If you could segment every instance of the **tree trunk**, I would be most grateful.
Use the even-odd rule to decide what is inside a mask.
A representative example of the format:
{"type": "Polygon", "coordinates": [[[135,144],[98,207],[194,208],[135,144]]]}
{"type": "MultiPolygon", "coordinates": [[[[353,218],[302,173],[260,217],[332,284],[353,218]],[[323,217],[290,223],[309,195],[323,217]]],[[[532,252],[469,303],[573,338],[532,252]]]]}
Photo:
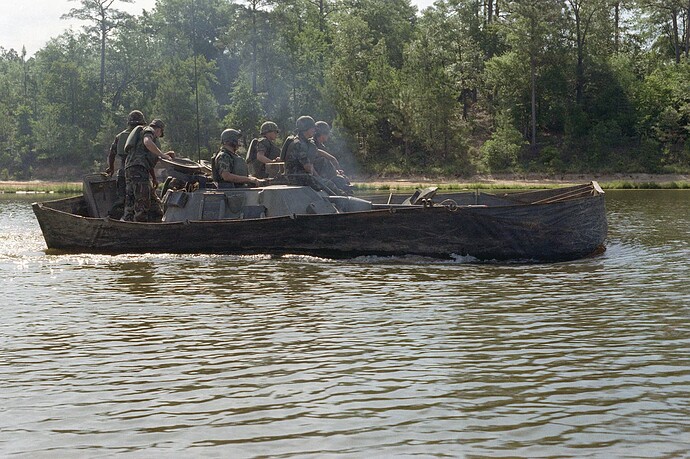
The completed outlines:
{"type": "Polygon", "coordinates": [[[21,60],[22,64],[22,98],[23,102],[26,102],[28,95],[28,76],[27,71],[26,54],[26,48],[24,45],[22,48],[21,60]]]}
{"type": "Polygon", "coordinates": [[[537,118],[536,113],[536,56],[532,53],[530,60],[531,86],[531,144],[532,148],[536,148],[536,122],[537,118]]]}
{"type": "Polygon", "coordinates": [[[690,0],[688,2],[688,6],[686,11],[685,38],[685,54],[686,60],[690,55],[690,4],[690,0]]]}
{"type": "Polygon", "coordinates": [[[100,86],[99,90],[100,100],[101,104],[103,104],[104,98],[105,74],[105,60],[107,32],[106,28],[102,26],[101,31],[101,42],[100,71],[100,86]]]}
{"type": "Polygon", "coordinates": [[[584,76],[584,71],[583,54],[584,40],[581,35],[581,31],[579,18],[576,14],[577,19],[576,20],[577,38],[576,36],[577,44],[577,53],[576,76],[576,102],[578,105],[581,104],[583,98],[584,76]]]}
{"type": "Polygon", "coordinates": [[[324,33],[325,29],[325,9],[324,2],[323,0],[319,0],[319,29],[321,33],[324,33]]]}
{"type": "Polygon", "coordinates": [[[680,63],[681,52],[678,26],[678,15],[676,11],[673,11],[671,15],[672,17],[672,42],[674,47],[675,53],[675,59],[676,65],[680,63]]]}
{"type": "Polygon", "coordinates": [[[468,89],[463,89],[462,92],[462,96],[463,112],[462,117],[463,121],[468,119],[469,107],[468,93],[471,91],[468,89]]]}
{"type": "Polygon", "coordinates": [[[536,126],[537,118],[536,95],[536,84],[537,62],[537,57],[538,47],[536,43],[537,41],[538,20],[534,17],[532,17],[530,26],[530,52],[529,50],[530,58],[530,70],[531,92],[531,145],[532,149],[536,149],[536,126]]]}
{"type": "Polygon", "coordinates": [[[620,32],[620,2],[616,1],[614,5],[614,50],[617,54],[619,50],[620,32]]]}
{"type": "Polygon", "coordinates": [[[257,33],[256,17],[257,11],[257,3],[255,0],[252,4],[252,11],[251,9],[252,21],[252,68],[251,73],[252,87],[252,91],[255,95],[257,92],[257,55],[258,47],[257,42],[258,38],[257,33]]]}
{"type": "Polygon", "coordinates": [[[690,23],[690,0],[688,0],[688,8],[685,12],[685,58],[690,57],[690,23]]]}

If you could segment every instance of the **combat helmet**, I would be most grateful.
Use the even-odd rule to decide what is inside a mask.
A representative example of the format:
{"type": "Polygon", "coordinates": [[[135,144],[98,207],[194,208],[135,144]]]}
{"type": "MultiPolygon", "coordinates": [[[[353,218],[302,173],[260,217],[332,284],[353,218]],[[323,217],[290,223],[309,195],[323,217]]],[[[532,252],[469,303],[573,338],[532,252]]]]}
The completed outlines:
{"type": "Polygon", "coordinates": [[[315,127],[315,123],[314,119],[310,116],[300,116],[296,121],[296,130],[299,132],[303,132],[315,127]]]}
{"type": "Polygon", "coordinates": [[[239,145],[241,137],[241,132],[237,130],[233,129],[227,129],[222,132],[221,137],[221,144],[229,143],[236,146],[239,145]]]}
{"type": "Polygon", "coordinates": [[[267,121],[262,124],[260,130],[260,134],[263,135],[270,132],[279,132],[279,130],[277,124],[271,121],[267,121]]]}
{"type": "Polygon", "coordinates": [[[145,125],[146,123],[144,115],[141,111],[138,110],[134,110],[129,113],[128,118],[128,125],[132,126],[145,125]]]}
{"type": "Polygon", "coordinates": [[[316,135],[318,136],[325,135],[329,135],[330,133],[330,127],[327,122],[323,121],[319,121],[315,123],[316,131],[316,135]]]}

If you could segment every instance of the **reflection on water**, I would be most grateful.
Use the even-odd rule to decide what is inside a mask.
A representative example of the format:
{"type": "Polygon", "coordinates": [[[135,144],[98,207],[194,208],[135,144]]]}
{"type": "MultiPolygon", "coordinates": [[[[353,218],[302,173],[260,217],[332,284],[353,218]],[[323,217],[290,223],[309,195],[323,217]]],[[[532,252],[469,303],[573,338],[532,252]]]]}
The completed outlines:
{"type": "Polygon", "coordinates": [[[370,456],[561,457],[684,457],[690,449],[690,372],[688,320],[690,216],[687,192],[608,192],[610,234],[605,255],[568,263],[526,265],[453,262],[414,258],[364,258],[337,261],[306,257],[149,255],[48,255],[27,200],[0,198],[0,294],[5,298],[0,333],[0,455],[87,457],[134,453],[142,457],[370,456]]]}

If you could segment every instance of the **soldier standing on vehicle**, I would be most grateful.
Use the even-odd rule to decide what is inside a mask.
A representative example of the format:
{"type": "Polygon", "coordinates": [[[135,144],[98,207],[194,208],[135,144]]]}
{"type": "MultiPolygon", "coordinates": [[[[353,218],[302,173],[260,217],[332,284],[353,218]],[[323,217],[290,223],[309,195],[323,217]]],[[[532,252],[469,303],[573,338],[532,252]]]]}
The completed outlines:
{"type": "Polygon", "coordinates": [[[115,159],[117,158],[119,162],[119,167],[117,171],[117,197],[110,210],[108,216],[114,219],[118,219],[122,218],[124,212],[126,191],[125,164],[127,155],[125,151],[125,146],[128,136],[135,127],[146,124],[145,118],[142,112],[138,110],[132,110],[128,116],[128,124],[127,128],[117,134],[111,146],[108,157],[108,166],[105,172],[108,176],[112,176],[115,170],[115,159]]]}
{"type": "Polygon", "coordinates": [[[262,124],[260,131],[260,138],[252,140],[248,149],[247,154],[246,161],[249,167],[249,172],[258,178],[263,179],[267,178],[266,164],[280,161],[280,150],[274,143],[279,133],[278,126],[273,121],[268,121],[262,124]]]}
{"type": "Polygon", "coordinates": [[[125,171],[127,196],[123,220],[137,222],[158,221],[162,218],[163,212],[160,200],[156,194],[157,182],[155,177],[154,168],[160,158],[171,160],[175,156],[174,151],[161,152],[158,139],[164,136],[164,123],[159,119],[155,119],[146,127],[136,126],[128,136],[125,148],[127,154],[126,167],[125,171]]]}
{"type": "Polygon", "coordinates": [[[213,179],[217,184],[218,188],[231,188],[254,185],[258,186],[260,182],[256,177],[249,175],[247,163],[244,158],[240,157],[237,152],[241,144],[241,132],[234,129],[225,129],[221,135],[221,149],[214,157],[212,161],[212,171],[213,179]]]}

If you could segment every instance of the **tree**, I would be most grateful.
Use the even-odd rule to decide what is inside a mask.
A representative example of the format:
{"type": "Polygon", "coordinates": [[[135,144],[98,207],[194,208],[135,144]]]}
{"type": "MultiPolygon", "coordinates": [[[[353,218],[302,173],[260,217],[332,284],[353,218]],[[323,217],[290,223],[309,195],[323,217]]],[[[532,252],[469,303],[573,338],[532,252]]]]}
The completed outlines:
{"type": "Polygon", "coordinates": [[[252,133],[258,131],[258,126],[262,118],[261,107],[260,101],[256,94],[252,91],[251,84],[245,74],[244,78],[240,78],[233,89],[231,97],[232,101],[228,115],[224,118],[224,125],[230,127],[240,130],[245,133],[252,133]]]}
{"type": "Polygon", "coordinates": [[[520,132],[516,130],[510,121],[503,116],[498,119],[497,128],[490,138],[480,148],[483,166],[490,172],[499,172],[514,171],[518,163],[519,154],[525,142],[520,132]]]}
{"type": "Polygon", "coordinates": [[[359,17],[347,15],[339,18],[339,28],[335,34],[331,61],[326,71],[326,82],[325,95],[334,107],[338,115],[338,121],[358,147],[360,159],[366,159],[373,154],[378,146],[370,145],[376,139],[376,116],[374,112],[373,103],[368,97],[367,88],[369,80],[369,63],[373,58],[371,51],[373,45],[374,37],[367,23],[359,17]]]}
{"type": "Polygon", "coordinates": [[[588,41],[596,14],[603,12],[607,12],[607,8],[606,0],[566,0],[568,7],[567,12],[571,14],[571,19],[574,24],[574,35],[573,39],[575,43],[576,51],[575,91],[577,105],[582,103],[585,80],[585,57],[588,41]]]}
{"type": "Polygon", "coordinates": [[[643,12],[647,14],[645,21],[654,30],[659,30],[653,34],[658,44],[663,48],[665,43],[672,51],[675,62],[680,64],[680,59],[684,49],[685,56],[688,57],[690,39],[688,35],[690,26],[690,4],[685,0],[638,0],[639,6],[643,12]]]}
{"type": "MultiPolygon", "coordinates": [[[[449,9],[440,4],[436,8],[427,10],[421,19],[416,37],[406,48],[403,79],[413,95],[410,116],[414,121],[412,125],[416,137],[430,155],[432,160],[440,164],[448,164],[449,160],[464,157],[465,149],[460,137],[465,122],[469,117],[469,110],[477,90],[482,70],[483,54],[469,32],[471,26],[465,22],[462,15],[451,13],[449,9]]],[[[467,164],[460,166],[466,170],[467,164]]]]}
{"type": "Polygon", "coordinates": [[[258,57],[260,34],[260,28],[259,26],[260,16],[266,14],[259,8],[264,7],[269,7],[275,2],[271,0],[244,0],[248,5],[247,12],[249,19],[250,28],[249,29],[249,44],[251,51],[251,64],[249,68],[251,76],[252,91],[256,94],[257,88],[258,57]]]}
{"type": "Polygon", "coordinates": [[[156,37],[162,56],[173,56],[183,60],[196,54],[203,57],[208,61],[216,60],[222,51],[219,45],[220,38],[227,29],[232,17],[235,13],[236,5],[229,4],[224,0],[157,0],[155,10],[148,21],[152,34],[156,37]]]}
{"type": "Polygon", "coordinates": [[[289,110],[292,123],[301,115],[308,114],[320,118],[332,112],[325,102],[323,96],[324,76],[329,66],[328,60],[332,51],[327,40],[327,34],[320,31],[316,8],[305,0],[292,0],[277,5],[273,13],[275,36],[275,51],[283,55],[272,55],[275,59],[271,62],[267,61],[263,62],[263,67],[273,78],[267,82],[267,91],[272,98],[279,97],[284,98],[289,110]],[[274,89],[282,86],[280,93],[274,89]]]}
{"type": "Polygon", "coordinates": [[[559,24],[561,10],[558,3],[548,0],[520,0],[509,3],[508,7],[510,14],[507,34],[514,50],[525,56],[529,64],[530,98],[530,138],[532,147],[536,149],[537,119],[537,80],[542,58],[551,39],[558,39],[560,30],[553,25],[559,24]]]}
{"type": "Polygon", "coordinates": [[[205,157],[209,157],[220,127],[217,122],[218,107],[210,88],[215,80],[213,73],[215,69],[214,63],[206,62],[201,56],[196,64],[192,56],[185,60],[171,59],[163,63],[153,74],[153,78],[156,83],[155,96],[150,107],[145,109],[151,116],[163,119],[166,124],[166,141],[173,145],[183,156],[192,157],[195,150],[200,157],[203,149],[205,157]],[[199,103],[197,108],[195,87],[198,91],[199,103]],[[197,140],[201,143],[197,147],[197,140]]]}
{"type": "Polygon", "coordinates": [[[37,53],[35,60],[37,90],[34,95],[40,108],[36,113],[36,117],[33,121],[34,133],[38,128],[46,137],[37,134],[35,139],[37,152],[42,159],[57,159],[62,157],[65,161],[89,164],[97,157],[101,157],[101,151],[94,152],[94,140],[100,128],[102,116],[101,101],[98,91],[98,62],[97,53],[91,51],[87,37],[69,32],[50,41],[45,48],[37,53]]]}
{"type": "Polygon", "coordinates": [[[372,33],[373,43],[375,44],[382,40],[386,42],[387,59],[394,68],[401,68],[403,64],[403,53],[405,45],[414,36],[413,32],[417,21],[415,13],[416,8],[410,5],[409,0],[344,0],[344,7],[339,13],[349,16],[358,17],[367,23],[369,29],[372,33]]]}
{"type": "MultiPolygon", "coordinates": [[[[113,8],[114,1],[120,1],[124,3],[133,3],[133,0],[80,0],[81,7],[72,9],[66,14],[61,17],[65,19],[73,18],[93,23],[84,27],[87,33],[95,35],[99,38],[100,46],[100,89],[99,93],[102,101],[104,96],[105,78],[106,46],[109,33],[121,25],[127,19],[131,16],[127,13],[113,8]]],[[[67,0],[70,1],[78,1],[76,0],[67,0]]]]}
{"type": "Polygon", "coordinates": [[[0,49],[0,176],[29,177],[39,163],[72,164],[90,168],[99,161],[130,109],[142,109],[149,119],[160,116],[167,124],[165,143],[182,154],[209,157],[216,147],[219,132],[233,126],[251,135],[268,118],[288,132],[299,115],[307,114],[329,122],[365,172],[470,172],[478,168],[516,170],[547,165],[552,171],[633,168],[638,171],[690,167],[690,94],[687,56],[690,49],[689,0],[438,0],[419,16],[408,0],[157,0],[154,10],[129,17],[117,13],[118,0],[82,0],[66,15],[87,21],[87,31],[56,36],[32,58],[22,52],[0,49]],[[531,141],[531,155],[516,134],[531,141]]]}
{"type": "Polygon", "coordinates": [[[124,116],[134,108],[140,108],[141,100],[153,99],[154,93],[154,83],[150,77],[160,63],[156,56],[158,55],[153,36],[146,32],[146,24],[144,20],[137,18],[132,18],[123,29],[115,32],[110,42],[110,57],[106,67],[107,76],[106,85],[108,93],[112,94],[110,102],[110,113],[116,117],[113,121],[120,125],[124,116]],[[132,42],[132,35],[137,37],[136,46],[132,42]]]}
{"type": "Polygon", "coordinates": [[[324,34],[328,32],[327,27],[327,20],[329,15],[330,15],[338,9],[335,2],[331,0],[308,0],[308,2],[316,7],[318,11],[318,18],[319,30],[324,34]]]}

